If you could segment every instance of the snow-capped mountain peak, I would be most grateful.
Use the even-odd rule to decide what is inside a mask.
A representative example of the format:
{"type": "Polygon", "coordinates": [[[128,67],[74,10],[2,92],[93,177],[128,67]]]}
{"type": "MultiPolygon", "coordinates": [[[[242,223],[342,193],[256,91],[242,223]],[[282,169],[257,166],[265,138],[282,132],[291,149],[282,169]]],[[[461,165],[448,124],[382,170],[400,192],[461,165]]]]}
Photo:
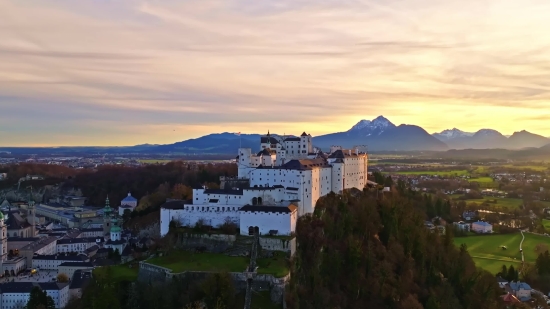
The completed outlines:
{"type": "Polygon", "coordinates": [[[374,130],[375,131],[380,131],[377,133],[380,133],[388,128],[393,127],[395,127],[395,125],[389,121],[389,120],[382,116],[379,116],[372,120],[366,120],[364,119],[360,121],[349,130],[348,131],[348,132],[355,131],[368,131],[368,134],[372,134],[374,130]]]}
{"type": "Polygon", "coordinates": [[[498,136],[502,135],[501,133],[495,130],[491,129],[482,129],[475,133],[475,136],[498,136]]]}
{"type": "Polygon", "coordinates": [[[442,141],[446,141],[457,138],[464,137],[470,137],[474,135],[474,133],[466,132],[463,131],[456,128],[452,128],[454,129],[448,129],[441,131],[442,132],[431,134],[435,137],[442,141]]]}

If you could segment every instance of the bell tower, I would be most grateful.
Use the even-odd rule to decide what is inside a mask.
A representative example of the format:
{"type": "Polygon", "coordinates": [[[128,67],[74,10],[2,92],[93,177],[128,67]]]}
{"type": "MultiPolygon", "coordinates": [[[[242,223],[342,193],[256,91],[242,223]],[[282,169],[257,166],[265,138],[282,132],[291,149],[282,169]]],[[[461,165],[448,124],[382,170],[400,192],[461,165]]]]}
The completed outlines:
{"type": "Polygon", "coordinates": [[[28,204],[28,209],[27,220],[30,225],[31,225],[30,230],[30,237],[35,237],[36,233],[35,229],[36,225],[35,206],[34,198],[32,188],[32,186],[30,186],[30,192],[28,204]]]}
{"type": "Polygon", "coordinates": [[[2,212],[0,210],[0,267],[7,258],[7,252],[8,254],[7,245],[7,227],[4,222],[4,216],[2,212]]]}
{"type": "Polygon", "coordinates": [[[109,199],[107,195],[105,206],[103,210],[103,234],[104,236],[110,233],[111,225],[111,217],[112,209],[110,208],[109,199]]]}

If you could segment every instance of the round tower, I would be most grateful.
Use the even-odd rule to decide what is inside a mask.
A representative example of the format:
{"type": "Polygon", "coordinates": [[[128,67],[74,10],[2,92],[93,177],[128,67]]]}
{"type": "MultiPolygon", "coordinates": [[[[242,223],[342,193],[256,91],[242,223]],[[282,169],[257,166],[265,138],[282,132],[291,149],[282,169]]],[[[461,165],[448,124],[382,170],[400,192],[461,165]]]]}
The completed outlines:
{"type": "Polygon", "coordinates": [[[111,225],[111,219],[112,209],[110,208],[109,199],[107,196],[105,206],[103,210],[103,234],[105,235],[109,233],[110,233],[111,225]]]}

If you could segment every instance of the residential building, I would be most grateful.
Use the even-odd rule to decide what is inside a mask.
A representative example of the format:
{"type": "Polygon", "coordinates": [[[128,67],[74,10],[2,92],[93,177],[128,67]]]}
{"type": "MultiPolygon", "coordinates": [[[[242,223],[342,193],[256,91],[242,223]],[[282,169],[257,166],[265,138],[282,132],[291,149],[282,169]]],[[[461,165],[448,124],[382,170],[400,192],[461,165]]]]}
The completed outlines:
{"type": "Polygon", "coordinates": [[[467,221],[471,221],[475,219],[476,218],[478,214],[474,211],[464,211],[462,215],[463,219],[467,221]]]}
{"type": "Polygon", "coordinates": [[[490,223],[482,221],[478,221],[473,223],[472,224],[471,229],[473,232],[480,233],[492,233],[492,226],[490,223]]]}
{"type": "Polygon", "coordinates": [[[527,283],[518,281],[516,282],[513,281],[506,285],[506,291],[511,294],[515,296],[521,301],[523,302],[528,301],[531,299],[531,294],[532,290],[531,288],[527,283]]]}
{"type": "Polygon", "coordinates": [[[461,221],[459,222],[454,222],[453,224],[457,230],[465,232],[469,232],[471,228],[471,225],[468,223],[461,221]]]}

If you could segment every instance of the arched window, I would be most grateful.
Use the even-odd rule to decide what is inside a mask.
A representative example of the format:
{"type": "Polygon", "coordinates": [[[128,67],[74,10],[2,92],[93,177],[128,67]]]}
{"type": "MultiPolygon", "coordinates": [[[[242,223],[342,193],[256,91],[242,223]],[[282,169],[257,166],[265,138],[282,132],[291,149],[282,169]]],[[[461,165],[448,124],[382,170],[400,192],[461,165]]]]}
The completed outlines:
{"type": "Polygon", "coordinates": [[[254,227],[250,226],[248,229],[248,233],[250,236],[254,234],[254,227]]]}
{"type": "Polygon", "coordinates": [[[254,206],[258,204],[258,200],[255,196],[253,199],[252,197],[252,205],[254,205],[254,206]]]}
{"type": "Polygon", "coordinates": [[[257,226],[254,227],[254,232],[257,234],[259,234],[259,227],[257,226]]]}
{"type": "Polygon", "coordinates": [[[257,201],[258,205],[262,205],[263,202],[262,197],[258,197],[257,201]]]}

